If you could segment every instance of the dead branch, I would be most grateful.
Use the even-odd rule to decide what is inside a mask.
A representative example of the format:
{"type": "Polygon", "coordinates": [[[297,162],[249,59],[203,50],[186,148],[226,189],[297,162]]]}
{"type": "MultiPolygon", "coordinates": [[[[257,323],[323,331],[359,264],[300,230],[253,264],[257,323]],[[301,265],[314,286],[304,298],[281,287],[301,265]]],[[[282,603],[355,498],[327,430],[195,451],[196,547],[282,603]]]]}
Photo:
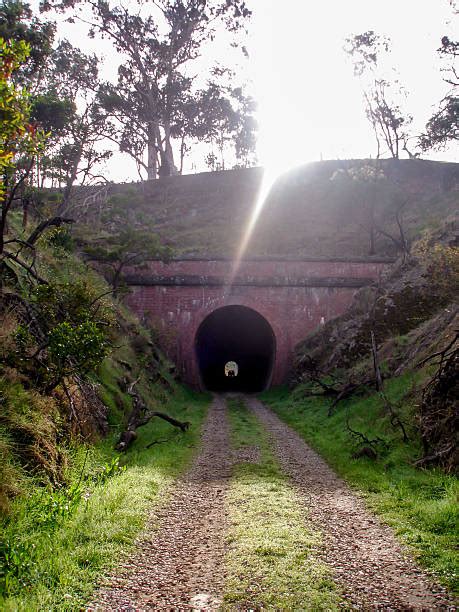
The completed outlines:
{"type": "Polygon", "coordinates": [[[441,365],[450,350],[455,345],[459,338],[459,331],[456,331],[454,338],[451,341],[445,348],[430,355],[418,363],[416,367],[421,367],[427,363],[431,361],[437,357],[440,357],[440,361],[435,365],[441,365]]]}
{"type": "Polygon", "coordinates": [[[371,456],[371,458],[376,459],[379,445],[387,447],[386,441],[378,436],[372,439],[368,438],[364,433],[354,429],[350,425],[350,410],[348,405],[346,413],[346,420],[345,422],[347,431],[355,438],[361,447],[360,451],[356,451],[352,456],[356,458],[360,456],[371,456]],[[365,448],[370,450],[367,452],[364,451],[365,448]]]}
{"type": "Polygon", "coordinates": [[[328,411],[328,415],[330,418],[333,414],[334,410],[339,402],[348,398],[352,396],[354,393],[363,388],[369,386],[373,384],[373,380],[365,380],[359,383],[355,383],[351,381],[345,385],[339,392],[337,396],[333,402],[330,406],[328,411]]]}
{"type": "MultiPolygon", "coordinates": [[[[418,460],[417,465],[440,465],[448,471],[456,471],[459,463],[459,455],[457,449],[457,432],[459,428],[459,411],[457,399],[459,392],[459,371],[458,367],[459,355],[459,349],[457,345],[458,333],[455,337],[443,350],[431,355],[430,360],[439,358],[436,371],[424,388],[422,394],[422,400],[419,411],[419,422],[421,438],[424,450],[424,456],[418,460]]],[[[430,359],[426,358],[422,363],[427,363],[430,359]]]]}
{"type": "Polygon", "coordinates": [[[308,377],[310,381],[318,385],[323,391],[323,393],[313,393],[308,392],[308,395],[335,396],[339,394],[339,390],[323,381],[323,373],[318,366],[315,360],[308,355],[304,358],[303,364],[305,369],[308,377]]]}
{"type": "Polygon", "coordinates": [[[160,444],[169,442],[176,437],[179,432],[175,432],[175,435],[172,435],[167,438],[163,438],[150,442],[146,447],[147,450],[157,444],[160,444]]]}
{"type": "Polygon", "coordinates": [[[14,254],[6,251],[3,251],[2,257],[12,260],[25,270],[25,271],[41,285],[48,285],[49,283],[44,279],[37,274],[33,267],[22,260],[14,254]]]}
{"type": "Polygon", "coordinates": [[[380,392],[380,396],[383,401],[385,410],[388,412],[391,425],[394,429],[398,428],[401,430],[403,437],[403,442],[407,443],[409,440],[404,424],[397,412],[394,409],[393,405],[388,399],[384,392],[380,392]]]}
{"type": "Polygon", "coordinates": [[[379,361],[377,352],[377,348],[376,344],[375,335],[373,330],[371,330],[371,341],[373,361],[374,371],[375,372],[376,390],[380,393],[383,389],[383,382],[381,373],[379,365],[379,361]]]}
{"type": "Polygon", "coordinates": [[[137,429],[142,426],[146,425],[151,419],[155,417],[163,419],[173,426],[184,432],[189,429],[190,423],[180,421],[163,412],[149,410],[137,391],[135,389],[135,385],[140,381],[140,375],[137,379],[126,386],[126,392],[132,397],[133,401],[132,410],[128,418],[127,426],[126,430],[122,432],[116,446],[116,450],[125,452],[129,447],[137,438],[137,429]]]}
{"type": "Polygon", "coordinates": [[[57,216],[52,218],[51,218],[44,221],[37,226],[26,241],[29,246],[33,246],[42,234],[46,230],[51,227],[59,227],[64,224],[70,224],[74,223],[74,219],[57,216]]]}
{"type": "Polygon", "coordinates": [[[389,400],[385,394],[384,391],[383,379],[379,365],[379,361],[374,331],[371,329],[371,341],[373,361],[376,385],[376,388],[383,402],[384,407],[389,416],[390,422],[394,429],[398,428],[402,431],[403,440],[405,443],[409,441],[404,424],[399,415],[395,410],[393,405],[389,400]]]}

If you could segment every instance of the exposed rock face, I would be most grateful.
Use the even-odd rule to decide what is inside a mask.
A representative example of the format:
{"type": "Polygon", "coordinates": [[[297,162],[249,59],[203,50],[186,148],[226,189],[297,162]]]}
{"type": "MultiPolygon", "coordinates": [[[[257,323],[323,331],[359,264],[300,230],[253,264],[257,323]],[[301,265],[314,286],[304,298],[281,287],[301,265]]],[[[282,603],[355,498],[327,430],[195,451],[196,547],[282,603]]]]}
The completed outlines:
{"type": "Polygon", "coordinates": [[[441,338],[441,332],[450,328],[457,314],[457,307],[454,303],[459,261],[456,250],[449,247],[455,237],[450,235],[445,248],[455,261],[446,265],[440,260],[433,263],[419,257],[412,257],[407,261],[399,261],[377,285],[361,289],[356,295],[353,304],[345,314],[320,327],[297,346],[293,382],[300,382],[303,378],[303,364],[312,359],[324,374],[339,368],[351,368],[355,363],[369,355],[371,351],[371,331],[374,331],[377,342],[384,356],[388,358],[391,371],[398,374],[406,367],[410,367],[441,338]],[[402,350],[394,351],[389,339],[410,334],[402,350]]]}

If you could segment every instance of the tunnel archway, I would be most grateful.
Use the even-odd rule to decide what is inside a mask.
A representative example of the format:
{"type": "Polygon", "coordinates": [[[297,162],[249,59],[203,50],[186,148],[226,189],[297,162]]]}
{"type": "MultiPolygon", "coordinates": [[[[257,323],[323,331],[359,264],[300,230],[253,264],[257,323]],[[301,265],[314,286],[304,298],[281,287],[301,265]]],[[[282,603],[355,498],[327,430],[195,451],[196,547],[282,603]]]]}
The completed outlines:
{"type": "Polygon", "coordinates": [[[202,384],[206,389],[214,391],[230,391],[253,392],[261,391],[269,385],[273,367],[276,349],[274,332],[266,319],[253,309],[244,306],[233,305],[222,307],[214,311],[205,318],[197,331],[195,346],[202,384]],[[225,365],[231,361],[237,362],[237,375],[229,377],[225,374],[225,365]]]}

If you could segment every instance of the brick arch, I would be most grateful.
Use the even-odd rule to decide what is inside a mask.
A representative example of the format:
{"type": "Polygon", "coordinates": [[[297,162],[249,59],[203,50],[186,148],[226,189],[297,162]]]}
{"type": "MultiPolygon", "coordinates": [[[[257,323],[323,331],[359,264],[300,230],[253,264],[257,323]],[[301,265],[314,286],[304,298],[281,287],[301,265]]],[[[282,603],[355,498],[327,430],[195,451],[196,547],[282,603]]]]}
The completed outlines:
{"type": "Polygon", "coordinates": [[[287,375],[290,358],[288,335],[281,325],[272,315],[268,306],[259,302],[251,296],[237,297],[226,296],[222,295],[220,303],[204,308],[197,312],[193,326],[190,330],[190,336],[193,340],[193,345],[191,348],[188,343],[181,349],[184,357],[192,354],[193,359],[189,365],[191,372],[191,380],[200,381],[200,386],[202,387],[196,355],[196,340],[197,334],[201,325],[210,314],[227,306],[240,306],[248,308],[263,317],[270,326],[274,336],[275,347],[275,351],[270,384],[275,385],[281,384],[287,375]]]}
{"type": "Polygon", "coordinates": [[[276,352],[271,385],[278,385],[287,381],[295,346],[323,321],[340,315],[349,307],[359,287],[370,285],[388,266],[388,260],[287,260],[269,259],[244,261],[239,267],[237,277],[233,277],[233,263],[229,260],[199,260],[191,258],[166,263],[154,261],[128,271],[124,279],[131,288],[127,303],[140,318],[150,320],[160,332],[159,336],[164,338],[163,349],[174,363],[183,381],[195,387],[200,387],[200,377],[195,351],[196,334],[203,320],[218,308],[230,305],[244,306],[257,312],[269,323],[275,336],[276,352]]]}
{"type": "Polygon", "coordinates": [[[276,364],[278,353],[278,337],[282,340],[282,336],[279,331],[277,335],[273,323],[269,321],[269,314],[264,315],[259,311],[267,309],[260,308],[259,304],[248,305],[247,302],[254,302],[254,300],[223,300],[222,305],[216,307],[206,314],[202,311],[196,322],[196,331],[194,335],[194,349],[193,353],[197,371],[196,380],[199,380],[201,390],[205,388],[200,373],[199,361],[197,349],[197,342],[200,330],[210,316],[229,307],[236,306],[246,309],[260,317],[266,324],[269,329],[272,336],[274,348],[273,355],[273,360],[271,366],[267,383],[268,388],[272,385],[274,374],[279,368],[279,364],[276,364]]]}

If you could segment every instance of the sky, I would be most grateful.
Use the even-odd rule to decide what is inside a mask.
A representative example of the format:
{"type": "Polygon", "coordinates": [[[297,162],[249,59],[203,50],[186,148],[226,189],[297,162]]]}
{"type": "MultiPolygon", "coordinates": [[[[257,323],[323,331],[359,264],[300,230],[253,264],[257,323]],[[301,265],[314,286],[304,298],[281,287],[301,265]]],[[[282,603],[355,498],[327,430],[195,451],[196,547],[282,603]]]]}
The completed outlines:
{"type": "MultiPolygon", "coordinates": [[[[346,36],[372,30],[390,37],[393,49],[391,59],[399,74],[399,79],[409,93],[406,103],[408,110],[415,117],[414,130],[420,132],[446,90],[436,51],[443,35],[458,35],[459,16],[455,24],[451,22],[452,10],[447,0],[338,0],[311,1],[307,0],[253,0],[250,4],[254,12],[253,37],[250,47],[256,95],[259,105],[260,138],[258,143],[260,160],[267,165],[289,167],[317,159],[368,157],[376,152],[375,140],[365,114],[360,83],[354,76],[351,63],[343,51],[343,44],[346,36]]],[[[457,147],[428,157],[459,161],[457,147]]]]}
{"type": "MultiPolygon", "coordinates": [[[[253,13],[246,44],[250,59],[240,67],[242,79],[252,81],[251,87],[258,104],[257,118],[259,123],[258,156],[260,164],[268,168],[270,174],[278,174],[292,167],[315,160],[371,157],[376,154],[376,146],[371,127],[365,115],[361,86],[343,49],[345,37],[371,29],[382,35],[389,36],[392,42],[391,64],[397,69],[399,80],[407,90],[406,109],[415,117],[413,133],[421,131],[447,89],[440,70],[440,62],[436,51],[444,34],[457,37],[459,29],[459,15],[454,18],[448,0],[262,0],[245,0],[253,13]]],[[[135,165],[125,155],[117,154],[112,158],[107,172],[114,181],[138,180],[135,165]]],[[[215,44],[202,59],[200,70],[218,60],[228,60],[228,37],[222,30],[217,36],[215,44]]],[[[93,50],[96,43],[88,40],[82,26],[66,24],[61,29],[72,42],[86,50],[93,50]]],[[[428,158],[459,162],[458,145],[437,153],[428,154],[428,158]]],[[[188,160],[187,171],[205,170],[202,151],[199,146],[188,160]]],[[[107,60],[105,70],[107,76],[114,76],[114,63],[107,60]]],[[[109,57],[108,47],[102,45],[102,51],[109,57]]]]}

